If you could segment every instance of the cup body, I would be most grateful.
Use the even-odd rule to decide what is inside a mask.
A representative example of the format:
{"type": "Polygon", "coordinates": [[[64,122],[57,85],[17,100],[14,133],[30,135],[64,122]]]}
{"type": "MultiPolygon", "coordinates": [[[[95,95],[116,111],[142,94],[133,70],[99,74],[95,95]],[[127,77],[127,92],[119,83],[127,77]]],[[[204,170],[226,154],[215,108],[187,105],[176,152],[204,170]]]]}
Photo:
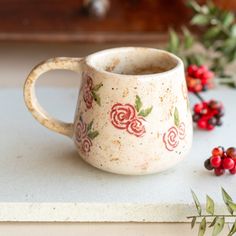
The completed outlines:
{"type": "Polygon", "coordinates": [[[150,48],[118,48],[105,50],[91,55],[84,59],[82,63],[82,82],[75,115],[73,139],[79,154],[85,161],[98,168],[109,172],[132,175],[148,174],[163,171],[175,165],[185,158],[191,147],[192,141],[192,121],[185,79],[183,63],[180,59],[173,55],[164,51],[150,48]]]}

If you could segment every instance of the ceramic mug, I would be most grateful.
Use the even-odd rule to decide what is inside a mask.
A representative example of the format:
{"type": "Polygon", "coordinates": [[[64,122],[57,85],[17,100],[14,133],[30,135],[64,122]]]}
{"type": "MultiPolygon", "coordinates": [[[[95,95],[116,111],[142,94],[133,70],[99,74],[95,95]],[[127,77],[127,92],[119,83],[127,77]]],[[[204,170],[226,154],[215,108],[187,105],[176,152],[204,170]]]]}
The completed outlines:
{"type": "Polygon", "coordinates": [[[60,57],[47,60],[36,66],[31,72],[26,80],[24,88],[24,96],[26,104],[29,110],[38,121],[49,129],[72,138],[79,154],[85,161],[98,168],[109,172],[132,175],[147,174],[163,171],[175,165],[184,159],[191,147],[192,139],[192,121],[184,72],[183,62],[177,57],[165,51],[151,48],[124,47],[105,50],[95,53],[84,58],[68,58],[60,57]],[[42,73],[57,69],[65,69],[78,72],[81,83],[74,123],[65,123],[50,116],[39,104],[35,95],[35,83],[42,73]]]}

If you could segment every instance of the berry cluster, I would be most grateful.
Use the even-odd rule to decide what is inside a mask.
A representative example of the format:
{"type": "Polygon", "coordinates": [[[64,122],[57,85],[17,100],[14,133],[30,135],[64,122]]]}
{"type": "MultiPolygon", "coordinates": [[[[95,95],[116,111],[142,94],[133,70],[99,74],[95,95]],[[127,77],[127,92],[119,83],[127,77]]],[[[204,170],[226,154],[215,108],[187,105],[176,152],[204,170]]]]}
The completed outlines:
{"type": "Polygon", "coordinates": [[[195,104],[194,108],[193,121],[193,122],[197,123],[197,127],[201,129],[209,130],[213,130],[215,127],[216,126],[221,126],[222,124],[222,119],[221,119],[224,114],[223,107],[222,103],[215,100],[212,100],[208,101],[203,101],[199,103],[195,104]]]}
{"type": "Polygon", "coordinates": [[[225,170],[230,170],[228,171],[232,174],[236,174],[236,148],[232,147],[229,148],[225,151],[223,147],[217,147],[212,150],[212,156],[204,162],[204,165],[207,170],[214,170],[215,175],[218,176],[223,175],[225,172],[225,170]]]}
{"type": "Polygon", "coordinates": [[[187,81],[188,90],[191,92],[197,92],[205,91],[213,87],[213,81],[214,73],[207,68],[206,66],[202,65],[198,67],[197,65],[191,65],[187,68],[186,83],[187,81]]]}

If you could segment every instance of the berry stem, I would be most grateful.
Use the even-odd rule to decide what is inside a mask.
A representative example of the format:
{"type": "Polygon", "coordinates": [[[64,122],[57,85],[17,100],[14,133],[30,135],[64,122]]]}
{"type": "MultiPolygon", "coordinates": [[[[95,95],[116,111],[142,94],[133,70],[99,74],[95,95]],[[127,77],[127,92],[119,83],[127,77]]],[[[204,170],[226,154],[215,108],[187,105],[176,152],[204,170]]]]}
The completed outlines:
{"type": "Polygon", "coordinates": [[[204,102],[204,100],[200,94],[198,92],[194,92],[195,96],[202,102],[204,102]]]}

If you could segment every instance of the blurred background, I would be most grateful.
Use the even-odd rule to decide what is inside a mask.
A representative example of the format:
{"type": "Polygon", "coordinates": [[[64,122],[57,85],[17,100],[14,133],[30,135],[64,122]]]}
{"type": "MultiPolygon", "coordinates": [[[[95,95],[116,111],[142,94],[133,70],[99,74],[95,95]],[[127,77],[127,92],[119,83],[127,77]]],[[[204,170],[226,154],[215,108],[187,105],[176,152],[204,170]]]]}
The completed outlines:
{"type": "MultiPolygon", "coordinates": [[[[0,40],[4,41],[59,42],[112,42],[114,43],[119,42],[123,43],[128,42],[154,42],[166,40],[168,27],[172,27],[178,29],[184,24],[188,22],[191,17],[191,10],[186,7],[187,0],[0,0],[1,5],[0,10],[0,40]]],[[[236,0],[214,0],[216,4],[227,9],[236,9],[236,0]]],[[[202,3],[205,1],[198,1],[202,3]]]]}
{"type": "MultiPolygon", "coordinates": [[[[80,57],[105,48],[130,45],[139,46],[146,46],[160,48],[165,47],[168,39],[168,28],[171,27],[179,31],[182,25],[188,24],[193,12],[186,6],[187,0],[0,0],[1,5],[0,12],[0,87],[9,87],[22,85],[25,78],[33,66],[41,61],[51,57],[62,56],[80,57]]],[[[236,10],[236,0],[213,0],[217,5],[223,8],[236,10]]],[[[60,85],[61,80],[54,81],[53,78],[62,77],[66,75],[52,71],[52,76],[48,76],[50,80],[43,80],[42,83],[53,85],[60,85]]],[[[62,84],[74,85],[76,80],[67,80],[62,84]]],[[[204,3],[204,1],[199,1],[199,3],[204,3]]]]}

